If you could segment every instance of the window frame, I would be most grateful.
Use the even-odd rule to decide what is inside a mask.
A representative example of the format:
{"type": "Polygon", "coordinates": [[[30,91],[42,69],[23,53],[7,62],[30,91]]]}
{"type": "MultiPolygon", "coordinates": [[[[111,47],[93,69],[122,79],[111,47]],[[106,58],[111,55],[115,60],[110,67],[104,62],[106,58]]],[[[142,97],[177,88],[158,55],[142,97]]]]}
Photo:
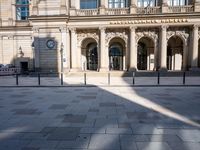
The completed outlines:
{"type": "Polygon", "coordinates": [[[129,7],[129,1],[127,0],[108,0],[108,8],[125,8],[129,7]]]}
{"type": "Polygon", "coordinates": [[[137,0],[137,6],[140,7],[154,7],[158,6],[158,0],[137,0]],[[146,5],[145,2],[146,2],[148,1],[148,2],[146,5]],[[142,5],[139,5],[139,1],[141,4],[142,5]],[[153,3],[150,2],[154,1],[153,2],[153,3]]]}
{"type": "Polygon", "coordinates": [[[15,10],[16,14],[16,20],[19,21],[27,21],[30,13],[29,11],[30,11],[29,7],[30,5],[30,1],[28,0],[16,0],[15,5],[16,12],[15,10]],[[24,2],[26,3],[23,3],[24,2]]]}
{"type": "MultiPolygon", "coordinates": [[[[94,7],[87,7],[87,3],[88,3],[92,0],[83,0],[85,1],[85,5],[82,5],[83,2],[80,0],[80,9],[98,9],[99,5],[99,1],[101,0],[94,0],[92,1],[96,1],[96,6],[94,7]]],[[[88,4],[88,6],[89,6],[89,5],[88,4]]]]}
{"type": "Polygon", "coordinates": [[[184,6],[189,5],[189,1],[187,0],[168,0],[168,5],[173,7],[174,5],[174,7],[179,6],[184,6]],[[175,3],[178,2],[177,4],[175,3]]]}

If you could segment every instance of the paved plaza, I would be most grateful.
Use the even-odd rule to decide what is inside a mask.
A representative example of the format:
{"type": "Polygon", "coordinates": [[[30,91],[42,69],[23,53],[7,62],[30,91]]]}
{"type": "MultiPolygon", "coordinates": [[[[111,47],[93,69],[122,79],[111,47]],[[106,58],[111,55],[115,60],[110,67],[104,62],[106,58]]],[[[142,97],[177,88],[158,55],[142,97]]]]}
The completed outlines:
{"type": "Polygon", "coordinates": [[[0,125],[0,150],[63,150],[70,149],[85,150],[83,149],[98,150],[200,150],[200,87],[131,87],[125,86],[123,87],[105,86],[103,87],[49,87],[41,88],[27,87],[15,88],[17,87],[0,88],[0,116],[1,120],[0,125]]]}

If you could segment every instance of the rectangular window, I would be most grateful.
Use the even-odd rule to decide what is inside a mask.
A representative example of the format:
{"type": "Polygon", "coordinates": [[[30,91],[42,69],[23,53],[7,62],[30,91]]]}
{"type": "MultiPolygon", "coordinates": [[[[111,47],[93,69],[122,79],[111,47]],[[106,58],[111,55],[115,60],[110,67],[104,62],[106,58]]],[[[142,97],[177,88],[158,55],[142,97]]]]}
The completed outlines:
{"type": "Polygon", "coordinates": [[[168,0],[168,5],[171,6],[181,6],[188,5],[188,0],[168,0]]]}
{"type": "Polygon", "coordinates": [[[157,6],[157,0],[138,0],[138,4],[137,2],[139,8],[140,7],[149,7],[147,6],[153,7],[157,6]]]}
{"type": "Polygon", "coordinates": [[[16,0],[16,19],[19,20],[27,20],[29,15],[29,0],[16,0]]]}
{"type": "Polygon", "coordinates": [[[108,4],[109,8],[123,8],[128,7],[128,0],[108,0],[108,4]]]}
{"type": "Polygon", "coordinates": [[[98,0],[80,0],[80,9],[93,9],[98,8],[98,0]]]}

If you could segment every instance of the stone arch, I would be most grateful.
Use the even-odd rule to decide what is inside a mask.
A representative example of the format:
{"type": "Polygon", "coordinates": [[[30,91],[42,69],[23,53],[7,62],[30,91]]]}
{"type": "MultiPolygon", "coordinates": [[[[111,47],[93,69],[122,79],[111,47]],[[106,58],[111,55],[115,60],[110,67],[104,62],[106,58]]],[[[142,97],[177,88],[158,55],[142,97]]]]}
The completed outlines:
{"type": "Polygon", "coordinates": [[[125,70],[126,68],[126,63],[127,65],[126,58],[127,52],[126,47],[126,43],[123,38],[117,36],[115,37],[114,37],[110,39],[108,44],[109,46],[108,45],[109,57],[109,66],[110,70],[125,70]]]}
{"type": "Polygon", "coordinates": [[[183,68],[183,64],[184,66],[183,61],[184,61],[183,57],[185,52],[184,50],[185,44],[184,46],[185,42],[181,37],[182,36],[174,35],[172,37],[171,35],[167,42],[167,69],[170,70],[182,70],[183,68]]]}
{"type": "Polygon", "coordinates": [[[148,36],[142,36],[137,42],[137,69],[140,70],[154,70],[155,65],[154,67],[155,55],[154,55],[155,53],[155,42],[153,38],[148,36]]]}
{"type": "Polygon", "coordinates": [[[81,58],[82,70],[90,70],[97,71],[99,67],[99,61],[98,63],[99,58],[99,54],[98,45],[97,41],[93,38],[89,37],[85,38],[84,38],[81,43],[81,58]]]}
{"type": "Polygon", "coordinates": [[[170,38],[174,36],[176,36],[180,38],[183,42],[184,46],[188,46],[187,45],[189,34],[186,33],[182,31],[168,31],[167,34],[167,40],[168,42],[170,38]]]}

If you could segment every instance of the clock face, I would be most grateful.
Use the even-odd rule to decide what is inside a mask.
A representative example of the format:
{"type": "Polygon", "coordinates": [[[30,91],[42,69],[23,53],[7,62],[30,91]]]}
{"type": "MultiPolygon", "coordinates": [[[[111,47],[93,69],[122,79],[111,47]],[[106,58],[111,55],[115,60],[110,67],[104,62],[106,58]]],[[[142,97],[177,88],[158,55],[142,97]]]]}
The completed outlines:
{"type": "Polygon", "coordinates": [[[46,44],[49,49],[51,49],[55,47],[55,41],[53,40],[48,40],[46,44]]]}

